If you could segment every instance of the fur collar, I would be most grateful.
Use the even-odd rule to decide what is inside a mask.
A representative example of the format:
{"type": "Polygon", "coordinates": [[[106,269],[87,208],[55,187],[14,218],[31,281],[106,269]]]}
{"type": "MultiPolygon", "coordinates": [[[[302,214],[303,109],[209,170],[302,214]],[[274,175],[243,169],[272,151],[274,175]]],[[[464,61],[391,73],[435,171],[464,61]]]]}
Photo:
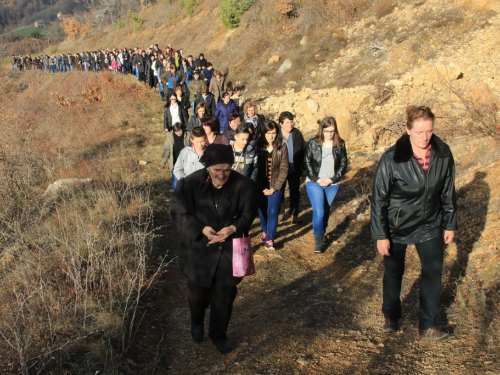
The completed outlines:
{"type": "MultiPolygon", "coordinates": [[[[413,155],[409,134],[405,134],[399,138],[396,143],[395,148],[393,159],[395,163],[400,163],[409,161],[413,155]]],[[[435,157],[443,158],[452,156],[451,151],[448,145],[435,135],[433,135],[430,143],[432,146],[431,150],[435,157]]]]}

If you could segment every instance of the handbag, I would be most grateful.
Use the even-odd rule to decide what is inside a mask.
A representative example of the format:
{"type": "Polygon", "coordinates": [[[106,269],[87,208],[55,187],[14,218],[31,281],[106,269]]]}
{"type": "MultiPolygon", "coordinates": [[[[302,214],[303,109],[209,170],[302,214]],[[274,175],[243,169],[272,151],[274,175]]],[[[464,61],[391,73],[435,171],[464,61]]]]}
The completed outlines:
{"type": "Polygon", "coordinates": [[[251,246],[251,241],[249,237],[244,237],[242,238],[234,238],[233,241],[233,259],[232,257],[233,275],[235,277],[242,277],[252,275],[256,272],[254,263],[253,254],[251,246]]]}

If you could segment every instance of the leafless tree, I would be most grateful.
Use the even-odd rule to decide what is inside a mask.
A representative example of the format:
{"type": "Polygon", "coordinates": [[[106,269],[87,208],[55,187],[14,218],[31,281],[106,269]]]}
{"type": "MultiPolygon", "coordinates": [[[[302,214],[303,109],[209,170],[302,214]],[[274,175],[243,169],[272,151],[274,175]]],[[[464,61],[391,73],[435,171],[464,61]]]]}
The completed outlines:
{"type": "Polygon", "coordinates": [[[84,3],[89,12],[89,17],[95,26],[100,27],[105,24],[109,23],[114,24],[128,12],[126,11],[135,11],[141,8],[140,0],[84,0],[84,3]]]}

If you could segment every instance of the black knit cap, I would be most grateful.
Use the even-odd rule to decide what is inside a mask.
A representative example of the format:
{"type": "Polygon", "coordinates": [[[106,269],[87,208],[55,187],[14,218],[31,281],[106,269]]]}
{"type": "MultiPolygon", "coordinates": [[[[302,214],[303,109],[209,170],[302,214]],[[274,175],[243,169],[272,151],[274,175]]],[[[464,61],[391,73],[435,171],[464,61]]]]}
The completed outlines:
{"type": "Polygon", "coordinates": [[[216,144],[211,144],[206,148],[202,162],[204,161],[205,167],[209,167],[213,165],[220,164],[234,164],[234,156],[232,148],[230,145],[216,144]]]}

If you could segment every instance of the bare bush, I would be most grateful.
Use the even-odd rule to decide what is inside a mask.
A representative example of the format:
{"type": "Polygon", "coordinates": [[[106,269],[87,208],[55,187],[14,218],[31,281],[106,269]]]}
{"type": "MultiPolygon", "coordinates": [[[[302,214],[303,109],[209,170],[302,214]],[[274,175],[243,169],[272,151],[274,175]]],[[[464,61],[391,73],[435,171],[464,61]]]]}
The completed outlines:
{"type": "Polygon", "coordinates": [[[319,1],[312,1],[304,0],[297,5],[297,12],[299,16],[299,23],[305,27],[322,27],[327,24],[336,27],[351,25],[358,18],[363,2],[359,0],[345,0],[327,1],[323,0],[319,1]]]}
{"type": "Polygon", "coordinates": [[[98,75],[75,74],[70,76],[41,76],[34,70],[21,75],[0,74],[5,85],[0,88],[0,95],[6,99],[0,102],[1,137],[0,156],[0,249],[0,347],[2,358],[11,364],[0,371],[29,374],[48,373],[124,373],[122,353],[129,343],[138,320],[137,309],[144,293],[166,265],[160,260],[152,260],[152,246],[155,234],[150,188],[134,177],[135,161],[130,157],[137,147],[137,138],[122,131],[120,119],[126,118],[137,126],[146,121],[140,113],[135,117],[133,104],[145,98],[141,87],[124,79],[103,73],[98,75]],[[100,182],[63,190],[48,200],[40,197],[47,186],[57,178],[70,177],[90,177],[100,182]],[[71,107],[59,105],[48,93],[57,89],[64,93],[73,103],[71,107]],[[100,87],[98,93],[104,100],[88,100],[97,92],[93,88],[100,87]],[[11,89],[20,85],[25,88],[20,92],[11,89]]]}
{"type": "Polygon", "coordinates": [[[460,85],[456,84],[456,80],[442,75],[438,71],[438,75],[445,86],[454,97],[458,99],[458,103],[453,101],[450,103],[455,107],[463,107],[458,109],[464,109],[473,121],[472,125],[478,126],[484,133],[500,140],[500,98],[498,93],[493,91],[488,85],[481,83],[470,85],[460,85]]]}

